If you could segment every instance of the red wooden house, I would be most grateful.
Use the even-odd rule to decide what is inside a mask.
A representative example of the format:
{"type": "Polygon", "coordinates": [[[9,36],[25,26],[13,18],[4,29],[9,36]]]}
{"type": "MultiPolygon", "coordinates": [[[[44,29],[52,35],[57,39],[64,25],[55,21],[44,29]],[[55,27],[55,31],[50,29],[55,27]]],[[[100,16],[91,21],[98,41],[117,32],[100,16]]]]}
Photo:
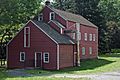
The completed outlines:
{"type": "Polygon", "coordinates": [[[67,12],[52,8],[47,4],[37,16],[31,20],[29,20],[26,24],[12,40],[8,43],[7,50],[7,67],[10,68],[26,68],[31,67],[36,68],[38,67],[44,69],[58,70],[67,67],[71,67],[76,65],[77,61],[77,55],[76,36],[76,32],[77,28],[76,24],[78,24],[79,27],[80,25],[79,32],[79,40],[80,42],[79,47],[80,55],[80,59],[88,59],[97,58],[98,54],[98,30],[97,26],[96,26],[87,20],[83,17],[79,15],[77,15],[67,12]]]}

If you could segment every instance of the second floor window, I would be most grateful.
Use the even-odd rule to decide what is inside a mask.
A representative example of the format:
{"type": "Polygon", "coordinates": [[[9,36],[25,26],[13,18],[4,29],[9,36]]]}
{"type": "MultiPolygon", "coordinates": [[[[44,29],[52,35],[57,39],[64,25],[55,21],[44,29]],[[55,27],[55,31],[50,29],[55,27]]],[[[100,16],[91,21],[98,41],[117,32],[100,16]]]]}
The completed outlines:
{"type": "Polygon", "coordinates": [[[54,12],[50,12],[50,20],[54,20],[55,18],[55,13],[54,12]]]}
{"type": "Polygon", "coordinates": [[[87,33],[84,33],[84,40],[87,41],[87,33]]]}
{"type": "Polygon", "coordinates": [[[92,34],[89,34],[89,41],[92,41],[92,34]]]}
{"type": "Polygon", "coordinates": [[[97,40],[96,39],[96,37],[94,33],[93,35],[93,41],[97,40]]]}
{"type": "Polygon", "coordinates": [[[42,21],[43,19],[43,14],[42,13],[38,15],[38,21],[42,21]]]}

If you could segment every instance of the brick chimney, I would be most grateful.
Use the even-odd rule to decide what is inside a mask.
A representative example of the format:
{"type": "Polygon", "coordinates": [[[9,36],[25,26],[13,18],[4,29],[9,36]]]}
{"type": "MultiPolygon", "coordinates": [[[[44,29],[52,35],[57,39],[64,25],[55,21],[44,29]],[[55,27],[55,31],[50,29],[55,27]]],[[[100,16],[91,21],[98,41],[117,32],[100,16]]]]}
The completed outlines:
{"type": "Polygon", "coordinates": [[[46,6],[50,6],[50,0],[47,0],[45,3],[46,6]]]}

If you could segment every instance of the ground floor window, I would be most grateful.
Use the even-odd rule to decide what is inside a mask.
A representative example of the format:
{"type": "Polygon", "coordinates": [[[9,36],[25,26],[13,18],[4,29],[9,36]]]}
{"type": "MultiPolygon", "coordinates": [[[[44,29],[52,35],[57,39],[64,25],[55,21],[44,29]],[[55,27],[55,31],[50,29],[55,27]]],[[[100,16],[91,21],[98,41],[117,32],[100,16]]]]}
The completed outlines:
{"type": "Polygon", "coordinates": [[[89,47],[89,54],[92,54],[92,47],[89,47]]]}
{"type": "Polygon", "coordinates": [[[49,63],[49,52],[44,52],[44,56],[43,54],[44,58],[44,63],[49,63]]]}
{"type": "Polygon", "coordinates": [[[25,61],[25,52],[20,52],[20,61],[23,62],[25,61]]]}
{"type": "Polygon", "coordinates": [[[85,55],[85,47],[82,47],[82,55],[85,55]]]}

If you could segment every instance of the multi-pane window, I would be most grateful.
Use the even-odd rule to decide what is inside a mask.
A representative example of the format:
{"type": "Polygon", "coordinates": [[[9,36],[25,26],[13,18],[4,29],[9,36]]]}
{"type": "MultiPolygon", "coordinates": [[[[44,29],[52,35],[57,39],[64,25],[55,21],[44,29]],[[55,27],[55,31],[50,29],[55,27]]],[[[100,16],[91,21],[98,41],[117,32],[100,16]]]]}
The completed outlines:
{"type": "Polygon", "coordinates": [[[92,54],[92,47],[89,47],[89,54],[92,54]]]}
{"type": "Polygon", "coordinates": [[[96,37],[94,33],[93,35],[93,41],[97,40],[96,39],[96,37]]]}
{"type": "Polygon", "coordinates": [[[49,63],[49,52],[44,52],[44,63],[49,63]]]}
{"type": "Polygon", "coordinates": [[[87,41],[87,33],[84,33],[84,40],[87,41]]]}
{"type": "Polygon", "coordinates": [[[50,20],[54,20],[55,18],[55,13],[54,12],[50,12],[50,20]]]}
{"type": "Polygon", "coordinates": [[[73,40],[74,39],[76,38],[76,34],[74,32],[72,35],[73,40]]]}
{"type": "Polygon", "coordinates": [[[92,34],[89,34],[89,41],[92,41],[92,34]]]}
{"type": "Polygon", "coordinates": [[[82,47],[82,55],[85,55],[85,47],[82,47]]]}
{"type": "Polygon", "coordinates": [[[43,19],[43,14],[42,13],[38,15],[38,21],[42,21],[43,19]]]}
{"type": "Polygon", "coordinates": [[[25,27],[24,30],[24,47],[30,47],[30,27],[25,27]]]}
{"type": "Polygon", "coordinates": [[[20,61],[23,62],[25,61],[25,52],[20,52],[20,61]]]}

